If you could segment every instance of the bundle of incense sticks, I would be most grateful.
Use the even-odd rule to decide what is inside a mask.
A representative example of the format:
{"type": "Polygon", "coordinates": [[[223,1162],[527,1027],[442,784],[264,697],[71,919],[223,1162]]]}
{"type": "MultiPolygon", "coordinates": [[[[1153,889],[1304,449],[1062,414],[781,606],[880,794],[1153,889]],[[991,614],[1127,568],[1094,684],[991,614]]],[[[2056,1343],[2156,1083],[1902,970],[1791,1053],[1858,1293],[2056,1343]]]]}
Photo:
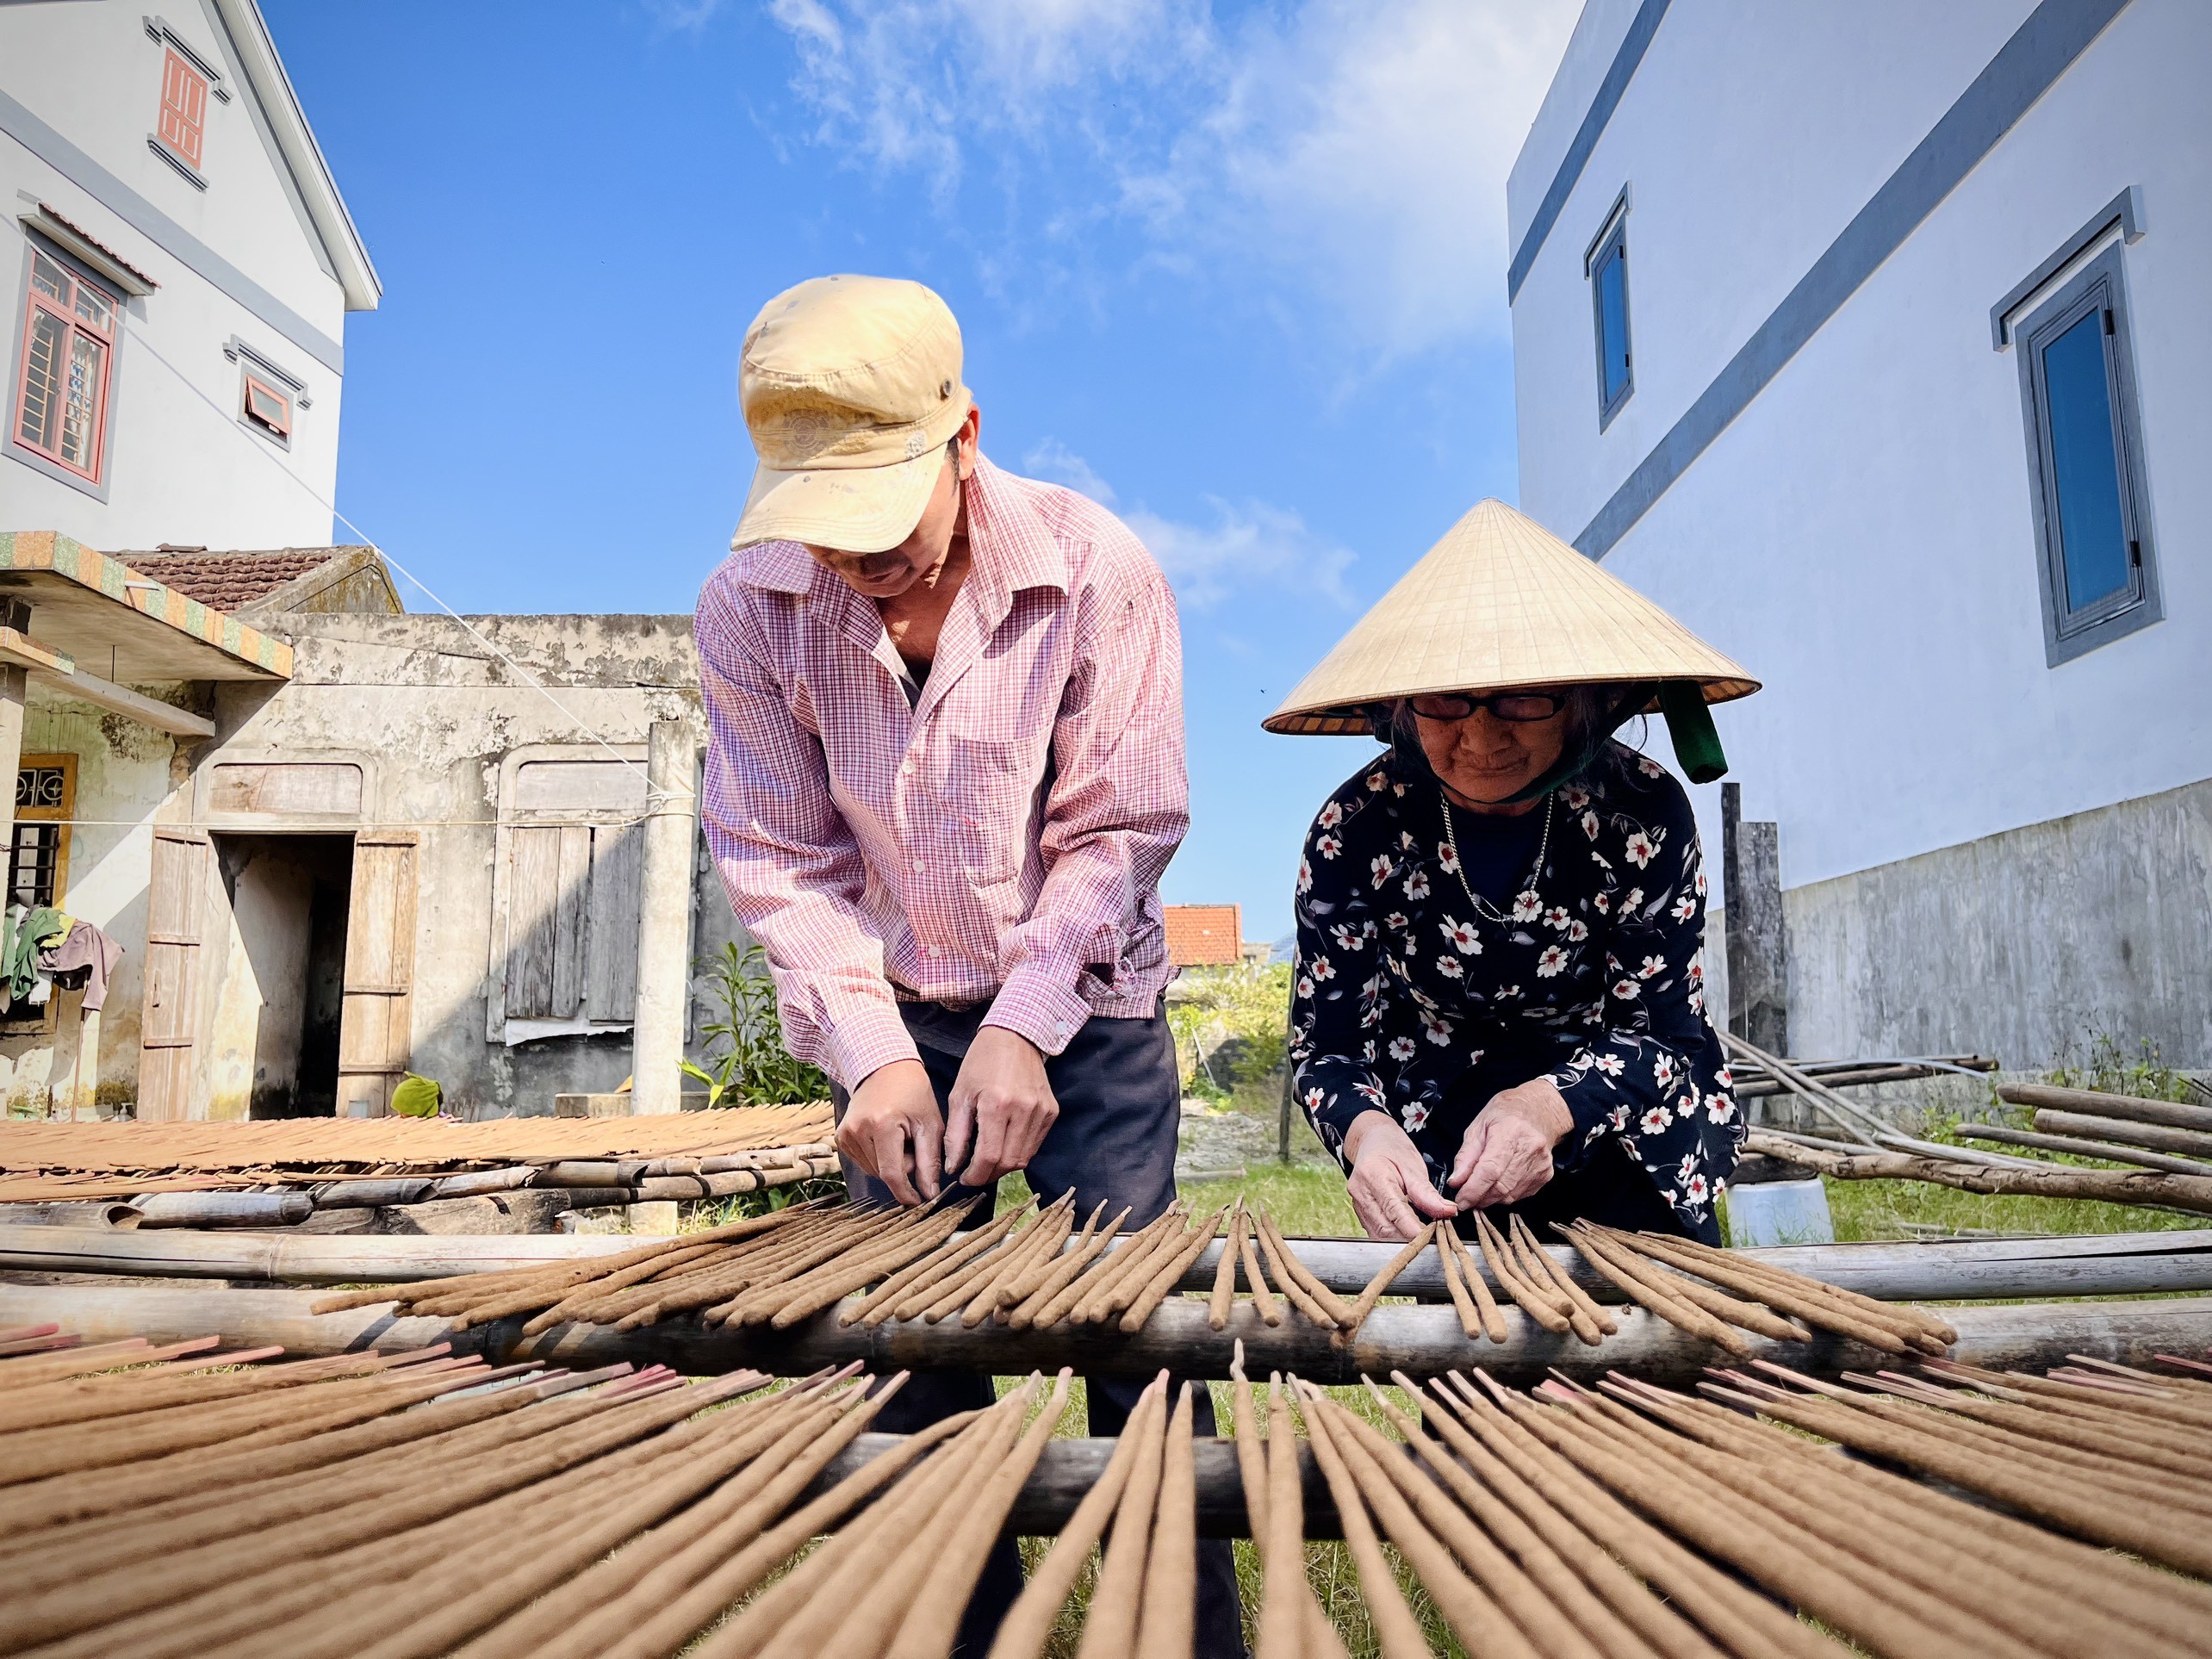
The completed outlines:
{"type": "MultiPolygon", "coordinates": [[[[1360,1581],[1379,1651],[1394,1659],[1431,1650],[1383,1544],[1389,1544],[1466,1650],[1494,1655],[1837,1659],[1851,1650],[1915,1659],[1960,1655],[2179,1656],[2205,1652],[2212,1606],[2212,1364],[2164,1356],[2159,1373],[2085,1358],[2041,1378],[1930,1362],[1919,1372],[1824,1383],[1762,1362],[1767,1379],[1721,1371],[1701,1400],[1614,1375],[1595,1390],[1553,1381],[1529,1395],[1454,1373],[1421,1389],[1400,1373],[1401,1396],[1370,1384],[1372,1413],[1289,1379],[1360,1581]],[[1883,1467],[1835,1455],[1839,1445],[1877,1457],[1883,1467]]],[[[1258,1428],[1250,1383],[1235,1382],[1237,1449],[1264,1575],[1258,1659],[1296,1659],[1328,1651],[1298,1546],[1296,1478],[1273,1479],[1289,1432],[1287,1401],[1271,1384],[1269,1431],[1258,1428]]]]}
{"type": "MultiPolygon", "coordinates": [[[[810,1501],[805,1494],[904,1382],[828,1373],[770,1392],[757,1372],[699,1383],[624,1366],[579,1375],[419,1353],[271,1364],[274,1351],[221,1352],[214,1338],[154,1348],[140,1341],[78,1347],[50,1327],[0,1333],[0,1481],[9,1522],[0,1544],[0,1652],[78,1656],[674,1656],[811,1543],[886,1493],[843,1537],[862,1542],[871,1594],[840,1602],[873,1619],[872,1644],[833,1629],[838,1651],[946,1656],[985,1556],[1066,1400],[1066,1377],[1028,1435],[1013,1436],[1039,1389],[1035,1380],[996,1410],[954,1419],[907,1439],[810,1501]],[[893,1564],[906,1594],[888,1594],[884,1519],[897,1517],[910,1552],[893,1564]]],[[[712,1639],[718,1652],[750,1652],[772,1621],[761,1601],[712,1639]]],[[[770,1647],[814,1651],[797,1628],[770,1647]]]]}
{"type": "MultiPolygon", "coordinates": [[[[1413,1264],[1432,1248],[1468,1340],[1507,1341],[1507,1306],[1543,1328],[1594,1345],[1619,1330],[1619,1320],[1513,1215],[1501,1229],[1477,1211],[1472,1249],[1451,1227],[1432,1222],[1397,1252],[1349,1303],[1308,1268],[1264,1209],[1244,1202],[1193,1219],[1179,1203],[1131,1232],[1128,1210],[1097,1205],[1078,1223],[1071,1194],[1039,1209],[1033,1203],[972,1227],[971,1208],[951,1203],[904,1210],[813,1202],[645,1245],[611,1256],[342,1292],[315,1302],[317,1313],[390,1302],[412,1314],[448,1318],[460,1330],[495,1319],[523,1318],[525,1335],[574,1322],[630,1329],[684,1315],[719,1326],[786,1327],[840,1304],[839,1324],[873,1327],[894,1319],[1037,1327],[1109,1324],[1134,1333],[1178,1288],[1227,1223],[1208,1302],[1208,1323],[1217,1332],[1229,1325],[1241,1280],[1258,1319],[1272,1327],[1294,1316],[1328,1330],[1339,1348],[1351,1344],[1373,1309],[1413,1264]]],[[[1815,1328],[1840,1333],[1889,1352],[1942,1354],[1956,1333],[1923,1309],[1884,1303],[1691,1240],[1627,1233],[1580,1222],[1561,1230],[1598,1278],[1656,1316],[1741,1356],[1752,1351],[1745,1332],[1780,1340],[1808,1341],[1815,1328]]]]}

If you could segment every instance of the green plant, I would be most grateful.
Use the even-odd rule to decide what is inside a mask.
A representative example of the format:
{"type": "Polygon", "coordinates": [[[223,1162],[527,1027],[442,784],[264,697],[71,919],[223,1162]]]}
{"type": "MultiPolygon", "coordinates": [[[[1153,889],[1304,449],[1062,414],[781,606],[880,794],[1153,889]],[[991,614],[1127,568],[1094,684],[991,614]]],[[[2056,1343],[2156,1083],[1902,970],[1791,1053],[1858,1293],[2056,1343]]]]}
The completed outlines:
{"type": "Polygon", "coordinates": [[[1227,1100],[1280,1071],[1283,1066],[1291,987],[1290,964],[1247,964],[1187,970],[1178,980],[1166,1011],[1187,1092],[1215,1102],[1227,1100]],[[1211,1039],[1214,1051],[1202,1066],[1197,1053],[1211,1039]]]}
{"type": "Polygon", "coordinates": [[[2187,1084],[2182,1075],[2163,1063],[2157,1046],[2147,1039],[2139,1042],[2133,1058],[2127,1053],[2119,1041],[2108,1032],[2092,1029],[2086,1054],[2078,1059],[2070,1043],[2047,1075],[2054,1085],[2178,1102],[2190,1098],[2187,1084]]]}
{"type": "Polygon", "coordinates": [[[705,1067],[686,1059],[681,1066],[686,1074],[707,1085],[710,1107],[729,1103],[755,1105],[804,1103],[828,1097],[828,1079],[819,1069],[793,1059],[786,1047],[773,984],[766,972],[764,948],[755,943],[743,950],[732,941],[704,965],[724,1015],[701,1028],[708,1047],[705,1067]]]}

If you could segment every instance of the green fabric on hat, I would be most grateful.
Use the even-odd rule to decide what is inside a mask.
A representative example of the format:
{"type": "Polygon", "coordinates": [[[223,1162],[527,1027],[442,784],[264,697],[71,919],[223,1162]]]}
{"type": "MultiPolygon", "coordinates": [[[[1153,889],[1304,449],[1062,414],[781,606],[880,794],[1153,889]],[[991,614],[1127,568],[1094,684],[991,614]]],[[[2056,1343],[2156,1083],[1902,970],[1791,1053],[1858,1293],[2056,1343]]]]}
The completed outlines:
{"type": "Polygon", "coordinates": [[[1729,767],[1701,686],[1691,680],[1668,680],[1659,686],[1658,699],[1679,764],[1691,783],[1709,783],[1724,775],[1729,767]]]}
{"type": "Polygon", "coordinates": [[[411,1117],[428,1117],[438,1114],[442,1100],[442,1088],[438,1082],[409,1072],[394,1091],[389,1108],[394,1114],[411,1117]]]}

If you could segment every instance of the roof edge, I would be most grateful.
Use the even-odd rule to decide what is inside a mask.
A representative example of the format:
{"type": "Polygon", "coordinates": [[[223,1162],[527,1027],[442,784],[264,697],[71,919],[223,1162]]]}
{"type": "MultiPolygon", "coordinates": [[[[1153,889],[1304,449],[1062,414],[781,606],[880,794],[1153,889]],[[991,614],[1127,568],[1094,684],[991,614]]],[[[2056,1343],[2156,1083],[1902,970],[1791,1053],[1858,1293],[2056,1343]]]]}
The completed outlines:
{"type": "Polygon", "coordinates": [[[276,47],[257,0],[214,0],[242,60],[241,68],[270,118],[272,131],[300,181],[308,210],[333,257],[348,311],[375,310],[381,300],[382,283],[276,47]]]}
{"type": "Polygon", "coordinates": [[[263,674],[288,680],[294,671],[292,646],[132,569],[122,562],[56,531],[0,531],[0,569],[48,570],[211,646],[263,674]]]}

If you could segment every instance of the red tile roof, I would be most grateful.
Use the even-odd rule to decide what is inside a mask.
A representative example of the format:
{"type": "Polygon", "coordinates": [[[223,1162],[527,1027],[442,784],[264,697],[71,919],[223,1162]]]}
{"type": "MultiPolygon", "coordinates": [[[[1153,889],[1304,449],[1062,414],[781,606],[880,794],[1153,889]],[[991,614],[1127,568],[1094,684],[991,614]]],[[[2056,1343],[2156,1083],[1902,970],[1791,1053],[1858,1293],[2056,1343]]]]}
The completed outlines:
{"type": "Polygon", "coordinates": [[[247,551],[204,552],[122,552],[111,555],[133,569],[215,610],[228,612],[260,600],[281,587],[354,550],[342,547],[316,547],[247,551]]]}
{"type": "Polygon", "coordinates": [[[1236,965],[1241,959],[1240,910],[1237,904],[1222,905],[1168,905],[1163,907],[1166,937],[1171,960],[1178,966],[1236,965]]]}

